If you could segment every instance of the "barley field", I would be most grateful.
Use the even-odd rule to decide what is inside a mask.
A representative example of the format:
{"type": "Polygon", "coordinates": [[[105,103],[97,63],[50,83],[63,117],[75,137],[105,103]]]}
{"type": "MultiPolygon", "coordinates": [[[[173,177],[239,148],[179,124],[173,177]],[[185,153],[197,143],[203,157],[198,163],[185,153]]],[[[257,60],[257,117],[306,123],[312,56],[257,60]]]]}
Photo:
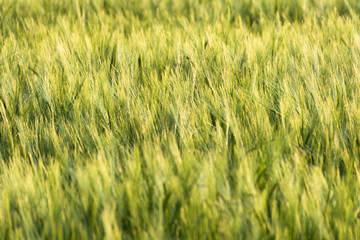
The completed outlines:
{"type": "Polygon", "coordinates": [[[0,0],[0,239],[280,239],[360,239],[360,0],[63,0],[0,0]]]}

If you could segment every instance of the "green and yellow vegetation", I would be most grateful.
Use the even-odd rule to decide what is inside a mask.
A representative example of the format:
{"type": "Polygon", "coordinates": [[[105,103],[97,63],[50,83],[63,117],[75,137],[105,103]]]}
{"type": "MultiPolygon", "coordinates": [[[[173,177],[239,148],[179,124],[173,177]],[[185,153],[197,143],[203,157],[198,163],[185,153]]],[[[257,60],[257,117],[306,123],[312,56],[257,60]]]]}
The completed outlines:
{"type": "Polygon", "coordinates": [[[360,239],[360,0],[75,0],[0,0],[0,239],[360,239]]]}

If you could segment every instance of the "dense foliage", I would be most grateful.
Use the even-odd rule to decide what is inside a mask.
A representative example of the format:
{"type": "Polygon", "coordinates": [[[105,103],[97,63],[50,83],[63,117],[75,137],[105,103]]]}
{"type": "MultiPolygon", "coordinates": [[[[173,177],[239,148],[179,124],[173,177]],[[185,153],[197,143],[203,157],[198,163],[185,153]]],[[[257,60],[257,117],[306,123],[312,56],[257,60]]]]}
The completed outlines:
{"type": "Polygon", "coordinates": [[[360,239],[360,1],[352,0],[118,0],[0,0],[0,239],[324,239],[360,239]]]}

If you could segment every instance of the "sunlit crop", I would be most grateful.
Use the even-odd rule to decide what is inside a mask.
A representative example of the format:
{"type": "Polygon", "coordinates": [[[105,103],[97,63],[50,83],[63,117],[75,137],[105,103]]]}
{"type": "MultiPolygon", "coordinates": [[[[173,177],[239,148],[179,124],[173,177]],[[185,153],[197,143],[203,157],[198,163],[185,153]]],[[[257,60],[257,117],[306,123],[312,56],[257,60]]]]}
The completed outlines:
{"type": "Polygon", "coordinates": [[[47,0],[0,0],[0,239],[360,239],[360,1],[353,0],[47,0]]]}

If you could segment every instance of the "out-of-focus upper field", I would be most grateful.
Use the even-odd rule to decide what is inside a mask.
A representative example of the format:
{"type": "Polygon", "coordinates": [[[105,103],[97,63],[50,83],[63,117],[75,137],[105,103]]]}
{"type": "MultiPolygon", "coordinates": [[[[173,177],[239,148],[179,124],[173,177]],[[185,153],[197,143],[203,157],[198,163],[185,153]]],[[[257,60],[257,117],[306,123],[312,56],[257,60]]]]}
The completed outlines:
{"type": "Polygon", "coordinates": [[[0,239],[360,239],[360,1],[353,0],[47,0],[0,0],[0,239]]]}

